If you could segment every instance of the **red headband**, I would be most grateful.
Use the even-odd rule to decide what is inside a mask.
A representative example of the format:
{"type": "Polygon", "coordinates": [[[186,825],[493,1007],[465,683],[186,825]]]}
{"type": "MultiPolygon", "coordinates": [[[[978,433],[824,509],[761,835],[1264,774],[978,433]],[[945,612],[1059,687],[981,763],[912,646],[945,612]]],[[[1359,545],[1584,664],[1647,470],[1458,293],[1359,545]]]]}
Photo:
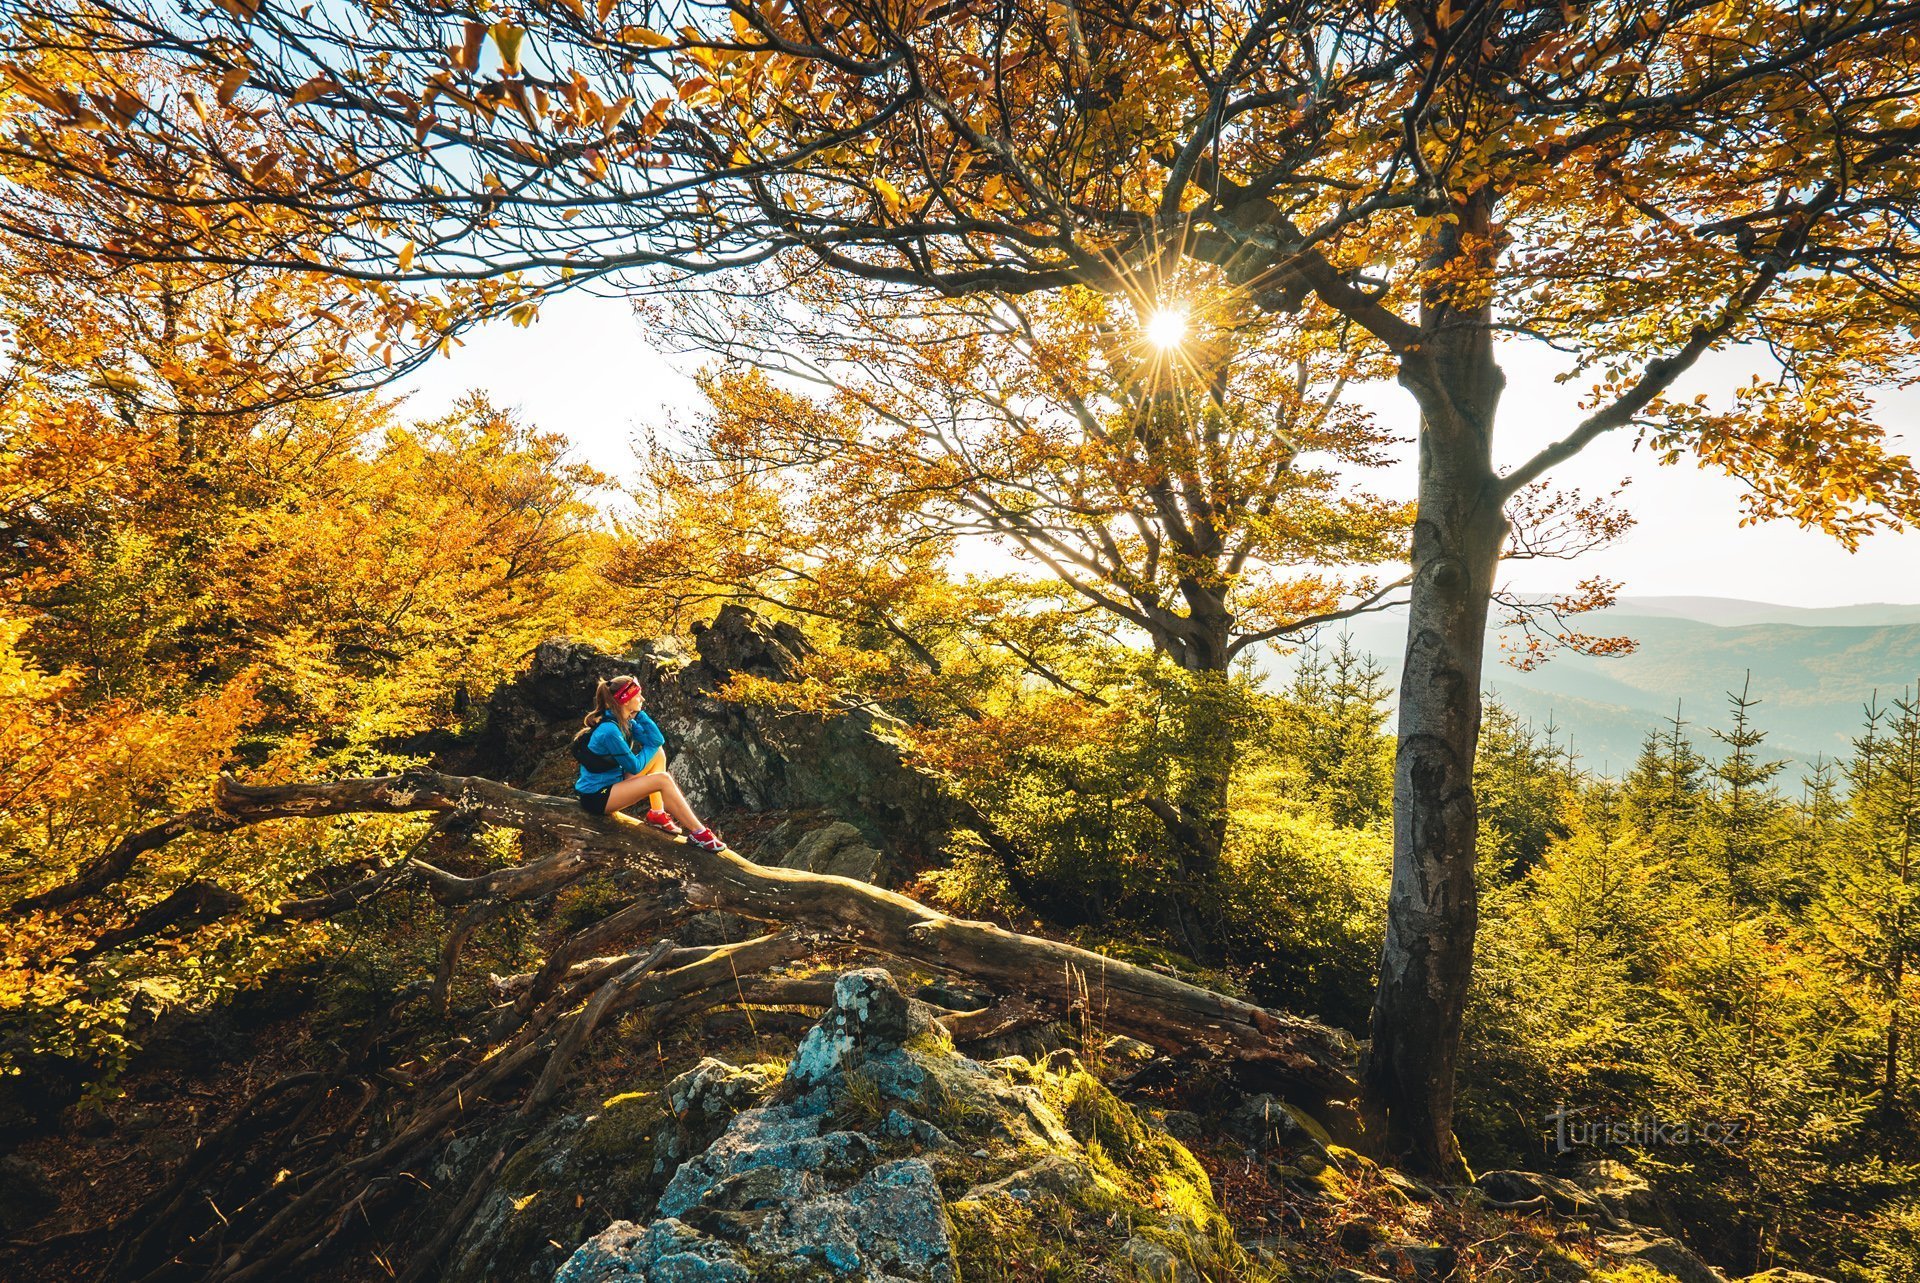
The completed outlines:
{"type": "Polygon", "coordinates": [[[630,680],[621,683],[610,692],[610,697],[614,704],[622,704],[640,692],[640,685],[635,681],[630,680]]]}

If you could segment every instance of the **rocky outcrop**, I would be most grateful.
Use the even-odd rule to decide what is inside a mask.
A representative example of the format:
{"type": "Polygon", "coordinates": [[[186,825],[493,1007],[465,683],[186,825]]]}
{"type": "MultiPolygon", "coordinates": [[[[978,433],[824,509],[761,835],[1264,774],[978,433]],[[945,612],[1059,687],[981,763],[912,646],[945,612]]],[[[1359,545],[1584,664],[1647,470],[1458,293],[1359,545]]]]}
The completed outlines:
{"type": "MultiPolygon", "coordinates": [[[[1725,1283],[1723,1276],[1672,1237],[1629,1221],[1602,1200],[1629,1197],[1641,1182],[1619,1163],[1574,1182],[1518,1171],[1487,1172],[1473,1188],[1427,1187],[1338,1143],[1322,1117],[1274,1094],[1215,1096],[1205,1116],[1123,1103],[1069,1051],[983,1061],[958,1053],[933,1010],[903,990],[887,971],[864,967],[835,978],[828,1007],[783,1061],[738,1065],[708,1057],[654,1091],[618,1094],[591,1111],[559,1118],[506,1165],[455,1245],[446,1283],[960,1283],[964,1280],[1073,1278],[1182,1283],[1372,1283],[1447,1283],[1478,1276],[1572,1283],[1725,1283]],[[1222,1213],[1208,1169],[1221,1178],[1234,1224],[1222,1213]]],[[[1126,1049],[1105,1040],[1100,1056],[1118,1059],[1126,1049]]]]}
{"type": "MultiPolygon", "coordinates": [[[[835,985],[833,1007],[806,1035],[779,1082],[743,1084],[760,1102],[733,1115],[710,1145],[678,1166],[652,1205],[610,1225],[578,1248],[556,1274],[556,1283],[722,1283],[817,1277],[880,1283],[952,1283],[953,1279],[1003,1276],[1014,1261],[1024,1270],[1049,1253],[1066,1251],[1078,1265],[1124,1264],[1130,1277],[1193,1278],[1193,1265],[1235,1251],[1202,1169],[1177,1141],[1144,1123],[1065,1052],[1036,1063],[1017,1057],[982,1063],[956,1053],[926,1007],[904,995],[887,972],[871,969],[845,973],[835,985]]],[[[683,1133],[698,1124],[717,1084],[744,1083],[724,1066],[710,1061],[667,1093],[683,1133]]]]}
{"type": "Polygon", "coordinates": [[[564,746],[588,708],[599,679],[628,672],[643,682],[648,710],[668,737],[672,771],[696,805],[718,812],[824,811],[833,836],[816,839],[790,830],[773,852],[747,851],[771,863],[787,856],[804,862],[790,865],[881,880],[898,865],[917,865],[933,855],[960,817],[935,783],[906,766],[890,720],[869,708],[851,708],[828,715],[787,711],[724,698],[721,693],[737,675],[779,681],[799,679],[811,647],[798,630],[784,623],[767,624],[743,608],[728,605],[709,626],[695,626],[693,656],[664,643],[642,642],[620,656],[565,638],[540,644],[526,674],[495,691],[477,746],[475,766],[480,772],[544,792],[567,793],[576,767],[564,746]]]}

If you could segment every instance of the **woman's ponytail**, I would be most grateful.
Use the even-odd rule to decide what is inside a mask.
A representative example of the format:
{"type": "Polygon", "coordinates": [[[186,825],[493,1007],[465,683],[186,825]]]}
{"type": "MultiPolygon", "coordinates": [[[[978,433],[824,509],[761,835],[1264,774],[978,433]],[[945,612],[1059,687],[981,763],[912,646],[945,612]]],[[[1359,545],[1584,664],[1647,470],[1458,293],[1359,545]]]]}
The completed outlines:
{"type": "Polygon", "coordinates": [[[603,678],[597,684],[594,697],[593,707],[583,720],[583,724],[590,728],[597,725],[607,708],[610,689],[610,683],[603,678]]]}

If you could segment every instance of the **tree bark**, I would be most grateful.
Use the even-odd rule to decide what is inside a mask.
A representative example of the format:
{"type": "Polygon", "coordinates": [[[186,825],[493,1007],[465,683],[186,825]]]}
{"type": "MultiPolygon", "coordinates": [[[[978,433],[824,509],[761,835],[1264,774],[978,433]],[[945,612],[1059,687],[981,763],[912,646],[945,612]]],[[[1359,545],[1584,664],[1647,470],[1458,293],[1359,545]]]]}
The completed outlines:
{"type": "MultiPolygon", "coordinates": [[[[1379,1149],[1411,1170],[1446,1179],[1461,1178],[1466,1168],[1452,1132],[1454,1076],[1477,923],[1475,868],[1477,824],[1473,771],[1481,714],[1482,659],[1494,577],[1507,528],[1491,451],[1494,414],[1504,379],[1493,357],[1489,309],[1455,311],[1429,300],[1428,341],[1403,361],[1401,378],[1421,407],[1418,512],[1413,535],[1408,641],[1401,685],[1394,804],[1394,857],[1386,933],[1371,1023],[1371,1044],[1362,1069],[1363,1106],[1379,1149]]],[[[1490,211],[1469,209],[1461,223],[1485,237],[1490,211]]],[[[1443,256],[1471,253],[1457,245],[1441,245],[1443,256]]]]}

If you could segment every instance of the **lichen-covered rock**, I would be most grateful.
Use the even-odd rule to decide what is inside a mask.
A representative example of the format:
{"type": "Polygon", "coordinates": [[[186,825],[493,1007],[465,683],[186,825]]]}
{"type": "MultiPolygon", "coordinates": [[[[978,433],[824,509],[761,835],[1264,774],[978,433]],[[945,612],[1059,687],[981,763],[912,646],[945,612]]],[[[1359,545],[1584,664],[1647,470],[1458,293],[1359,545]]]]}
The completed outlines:
{"type": "Polygon", "coordinates": [[[863,969],[846,972],[835,984],[834,1005],[801,1041],[787,1073],[787,1091],[798,1093],[843,1080],[848,1062],[886,1068],[890,1077],[906,1079],[893,1085],[897,1095],[916,1087],[921,1072],[917,1063],[896,1054],[912,1039],[933,1034],[934,1020],[926,1006],[905,996],[885,970],[863,969]]]}
{"type": "Polygon", "coordinates": [[[765,1066],[738,1068],[708,1056],[691,1070],[676,1077],[669,1083],[665,1094],[668,1108],[681,1123],[690,1127],[723,1122],[760,1097],[766,1095],[779,1080],[776,1072],[765,1066]]]}
{"type": "MultiPolygon", "coordinates": [[[[1024,1274],[1049,1253],[1068,1253],[1075,1268],[1108,1261],[1129,1277],[1192,1281],[1196,1264],[1238,1254],[1200,1166],[1170,1135],[1143,1122],[1066,1053],[982,1063],[957,1054],[925,1006],[906,997],[885,970],[848,971],[835,985],[833,1006],[803,1040],[782,1081],[764,1101],[735,1114],[712,1144],[677,1167],[645,1220],[618,1221],[577,1250],[556,1277],[560,1283],[733,1283],[737,1280],[833,1279],[843,1283],[952,1283],[956,1279],[1024,1274]]],[[[706,1117],[704,1100],[731,1101],[725,1065],[707,1061],[672,1084],[667,1094],[675,1116],[706,1117]]]]}

